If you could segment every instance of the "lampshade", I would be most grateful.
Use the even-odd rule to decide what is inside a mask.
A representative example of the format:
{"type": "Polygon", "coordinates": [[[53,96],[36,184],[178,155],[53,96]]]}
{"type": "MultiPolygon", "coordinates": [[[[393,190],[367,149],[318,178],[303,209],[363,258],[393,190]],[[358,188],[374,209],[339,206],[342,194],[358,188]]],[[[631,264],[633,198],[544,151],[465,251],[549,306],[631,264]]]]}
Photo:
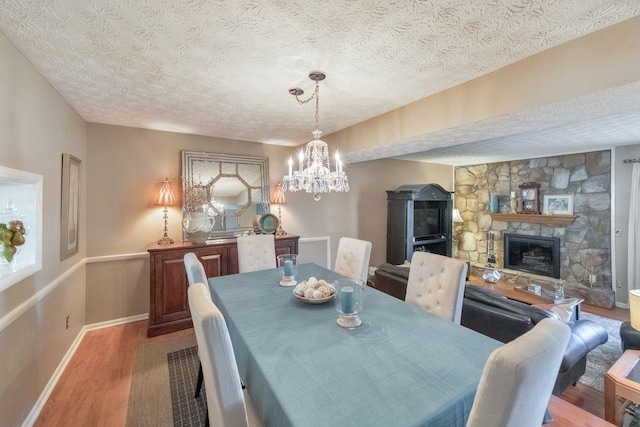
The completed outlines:
{"type": "Polygon", "coordinates": [[[157,200],[156,205],[165,206],[173,206],[175,203],[175,198],[172,192],[170,183],[166,177],[162,185],[160,191],[159,196],[157,200]]]}
{"type": "Polygon", "coordinates": [[[630,312],[631,324],[633,328],[640,331],[640,289],[629,290],[629,302],[630,312]]]}
{"type": "Polygon", "coordinates": [[[278,183],[275,187],[274,191],[272,195],[270,203],[274,205],[282,205],[287,203],[286,200],[285,196],[281,183],[278,183]]]}
{"type": "Polygon", "coordinates": [[[452,218],[453,223],[462,223],[464,222],[460,215],[459,209],[453,209],[452,218]]]}

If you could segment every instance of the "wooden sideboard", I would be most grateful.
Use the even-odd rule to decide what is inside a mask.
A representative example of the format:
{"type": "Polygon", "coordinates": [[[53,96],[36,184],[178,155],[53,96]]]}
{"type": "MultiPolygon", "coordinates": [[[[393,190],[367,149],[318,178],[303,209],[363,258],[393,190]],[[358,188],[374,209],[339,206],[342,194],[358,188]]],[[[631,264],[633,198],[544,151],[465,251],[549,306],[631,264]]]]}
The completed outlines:
{"type": "MultiPolygon", "coordinates": [[[[213,277],[238,273],[238,259],[236,238],[218,239],[213,244],[194,244],[190,242],[178,242],[171,244],[162,244],[152,243],[148,245],[148,251],[150,255],[150,306],[147,335],[151,337],[192,327],[191,319],[187,297],[188,283],[183,258],[186,253],[193,252],[203,264],[208,277],[213,277]]],[[[298,254],[298,236],[287,235],[275,238],[276,255],[298,254]]]]}

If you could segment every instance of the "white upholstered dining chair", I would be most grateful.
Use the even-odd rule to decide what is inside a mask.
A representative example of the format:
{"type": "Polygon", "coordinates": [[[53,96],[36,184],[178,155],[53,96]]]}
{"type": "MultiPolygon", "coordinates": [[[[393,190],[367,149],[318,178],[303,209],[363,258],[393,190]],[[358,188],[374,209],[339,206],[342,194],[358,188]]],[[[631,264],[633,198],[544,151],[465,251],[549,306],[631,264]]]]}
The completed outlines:
{"type": "Polygon", "coordinates": [[[562,359],[571,334],[570,327],[561,321],[549,318],[541,321],[531,330],[494,351],[489,357],[485,365],[466,427],[475,427],[499,426],[504,427],[539,427],[542,423],[562,359]]]}
{"type": "Polygon", "coordinates": [[[276,268],[275,239],[273,234],[260,234],[256,235],[238,236],[237,241],[238,261],[239,273],[243,273],[276,268]]]}
{"type": "Polygon", "coordinates": [[[369,262],[372,245],[371,242],[352,238],[342,237],[339,241],[334,271],[348,278],[355,279],[361,279],[365,284],[367,283],[369,262]]]}
{"type": "Polygon", "coordinates": [[[183,259],[189,285],[190,286],[196,283],[207,283],[207,279],[206,274],[204,267],[200,261],[194,253],[190,252],[184,255],[183,259]]]}
{"type": "Polygon", "coordinates": [[[208,297],[208,287],[203,283],[196,283],[188,288],[188,300],[202,364],[207,397],[208,425],[219,427],[262,426],[262,424],[248,395],[243,391],[236,363],[232,344],[224,317],[215,305],[208,297]]]}
{"type": "Polygon", "coordinates": [[[414,252],[412,257],[406,291],[405,301],[460,325],[467,268],[466,262],[439,255],[425,252],[414,252]]]}
{"type": "MultiPolygon", "coordinates": [[[[183,258],[189,286],[191,286],[197,283],[207,283],[206,273],[202,264],[194,253],[190,252],[185,254],[183,258]]],[[[203,378],[202,364],[200,362],[195,390],[194,398],[199,398],[202,386],[203,378]]],[[[210,292],[207,286],[206,291],[206,295],[209,300],[212,300],[210,292]]]]}

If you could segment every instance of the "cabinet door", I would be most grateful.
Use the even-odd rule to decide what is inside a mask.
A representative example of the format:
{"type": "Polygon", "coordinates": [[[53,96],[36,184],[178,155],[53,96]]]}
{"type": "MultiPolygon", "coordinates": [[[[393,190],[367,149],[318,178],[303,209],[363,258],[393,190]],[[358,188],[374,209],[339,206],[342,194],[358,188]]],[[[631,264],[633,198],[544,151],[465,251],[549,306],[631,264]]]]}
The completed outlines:
{"type": "Polygon", "coordinates": [[[228,274],[227,269],[228,247],[212,247],[214,246],[199,250],[194,252],[203,265],[204,267],[207,278],[212,277],[216,277],[228,274]]]}
{"type": "Polygon", "coordinates": [[[151,257],[151,302],[148,335],[152,336],[187,328],[191,326],[187,292],[188,284],[183,258],[185,253],[194,252],[204,266],[207,277],[215,277],[227,274],[227,262],[228,246],[212,246],[195,250],[170,250],[153,253],[151,257]]]}
{"type": "Polygon", "coordinates": [[[187,293],[188,283],[182,256],[182,252],[169,252],[157,255],[156,254],[153,268],[155,272],[155,285],[154,312],[154,324],[158,325],[189,318],[190,316],[188,306],[187,293]]]}
{"type": "Polygon", "coordinates": [[[282,239],[276,239],[275,243],[275,247],[276,257],[279,255],[292,254],[298,254],[298,238],[286,239],[288,238],[282,239]]]}

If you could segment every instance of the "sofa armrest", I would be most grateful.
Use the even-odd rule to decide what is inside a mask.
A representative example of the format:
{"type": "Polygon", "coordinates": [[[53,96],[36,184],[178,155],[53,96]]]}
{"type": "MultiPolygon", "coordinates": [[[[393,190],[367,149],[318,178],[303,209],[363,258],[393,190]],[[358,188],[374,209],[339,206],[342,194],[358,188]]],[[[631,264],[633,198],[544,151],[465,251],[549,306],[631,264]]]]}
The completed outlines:
{"type": "Polygon", "coordinates": [[[608,335],[605,329],[597,323],[589,320],[584,319],[568,323],[571,328],[572,332],[560,369],[561,372],[570,368],[580,359],[598,346],[608,341],[608,335]]]}
{"type": "Polygon", "coordinates": [[[470,299],[465,298],[463,302],[461,325],[502,342],[506,343],[518,337],[533,328],[533,323],[529,317],[525,315],[517,313],[470,299]]]}

